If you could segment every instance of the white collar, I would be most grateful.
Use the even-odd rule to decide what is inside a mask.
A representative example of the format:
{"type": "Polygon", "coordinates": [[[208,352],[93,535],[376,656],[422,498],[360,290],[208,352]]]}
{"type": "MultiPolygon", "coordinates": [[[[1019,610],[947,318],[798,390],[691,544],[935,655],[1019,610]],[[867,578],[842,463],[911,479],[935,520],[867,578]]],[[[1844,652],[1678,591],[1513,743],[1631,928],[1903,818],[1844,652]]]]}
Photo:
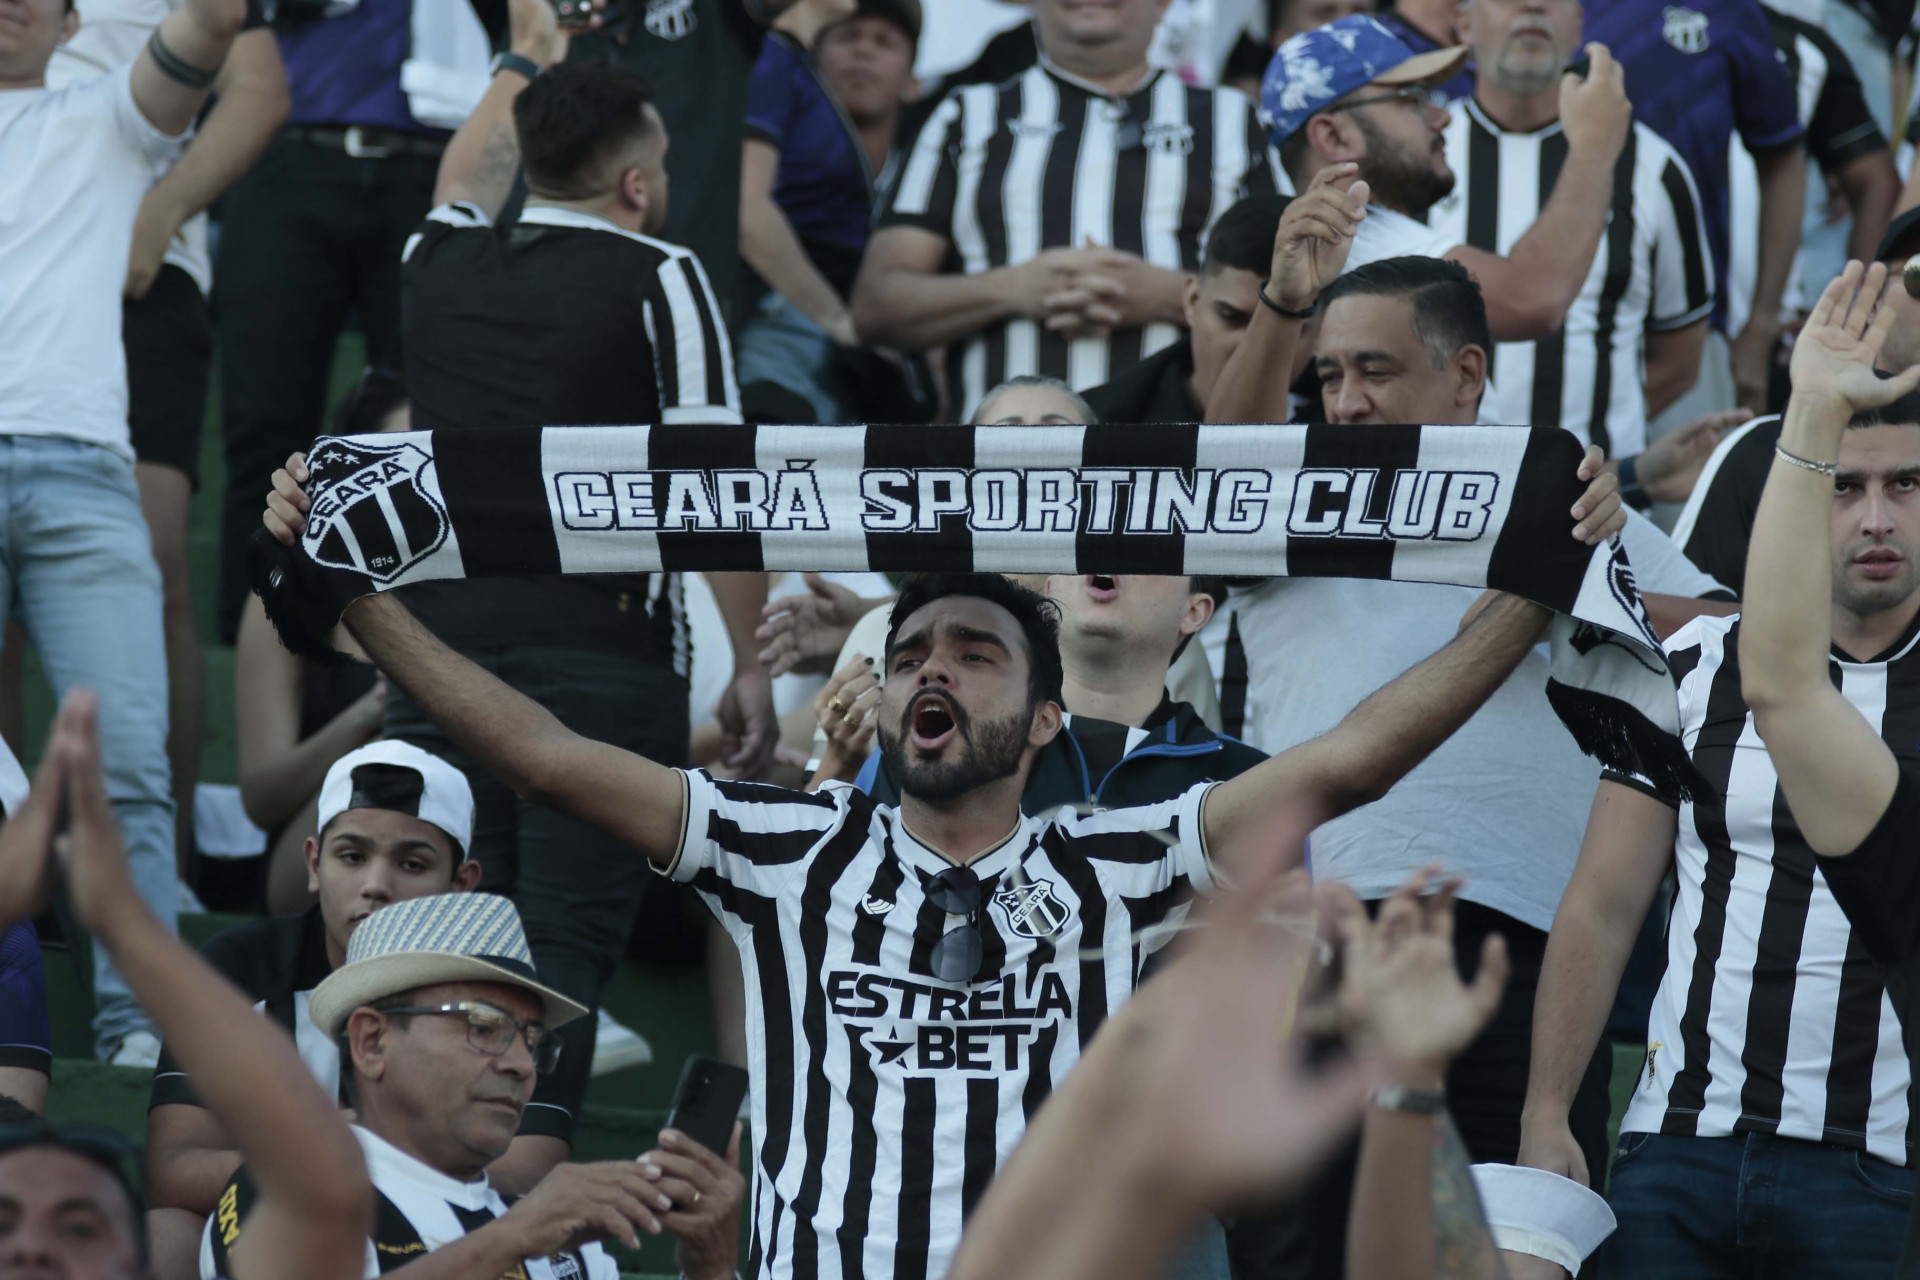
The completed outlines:
{"type": "Polygon", "coordinates": [[[444,1173],[408,1154],[360,1124],[350,1126],[362,1148],[370,1180],[377,1189],[384,1184],[403,1181],[424,1189],[459,1207],[471,1210],[492,1209],[495,1196],[484,1172],[476,1181],[465,1182],[444,1173]]]}
{"type": "Polygon", "coordinates": [[[1090,94],[1116,102],[1122,101],[1145,90],[1163,73],[1161,68],[1150,66],[1140,82],[1125,92],[1117,93],[1098,87],[1087,80],[1062,68],[1042,52],[1039,56],[1038,66],[1046,73],[1090,94]]]}
{"type": "Polygon", "coordinates": [[[549,226],[602,231],[622,236],[652,246],[669,254],[684,254],[689,252],[682,247],[621,227],[603,216],[576,209],[544,205],[529,204],[524,207],[518,219],[519,224],[549,226]]]}
{"type": "Polygon", "coordinates": [[[983,881],[1006,872],[1019,863],[1036,843],[1037,821],[1023,814],[1015,826],[1000,843],[964,864],[958,864],[925,844],[910,831],[900,810],[892,809],[889,818],[894,852],[907,864],[928,875],[935,875],[960,865],[972,870],[983,881]]]}

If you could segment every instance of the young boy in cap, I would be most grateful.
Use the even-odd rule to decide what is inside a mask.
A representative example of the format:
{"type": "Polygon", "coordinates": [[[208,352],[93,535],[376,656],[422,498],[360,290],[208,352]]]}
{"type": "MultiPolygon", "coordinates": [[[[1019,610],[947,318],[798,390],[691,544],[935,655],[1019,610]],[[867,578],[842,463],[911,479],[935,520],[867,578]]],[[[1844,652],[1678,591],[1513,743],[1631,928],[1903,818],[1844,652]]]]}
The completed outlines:
{"type": "MultiPolygon", "coordinates": [[[[635,1249],[641,1235],[669,1230],[681,1237],[681,1274],[707,1280],[733,1275],[743,1180],[738,1170],[737,1128],[728,1159],[669,1131],[661,1137],[666,1148],[633,1160],[561,1165],[517,1203],[502,1197],[486,1175],[514,1138],[537,1077],[553,1071],[562,1045],[555,1030],[589,1010],[539,980],[518,914],[508,899],[487,893],[454,893],[418,898],[380,910],[353,933],[345,961],[313,991],[307,1014],[320,1035],[339,1046],[341,1069],[377,1202],[365,1255],[368,1278],[396,1270],[417,1277],[516,1277],[520,1280],[615,1280],[619,1270],[598,1241],[614,1238],[635,1249]]],[[[247,1234],[254,1189],[244,1167],[228,1182],[201,1246],[202,1280],[228,1277],[230,1254],[247,1234]]]]}
{"type": "MultiPolygon", "coordinates": [[[[344,962],[351,934],[371,913],[393,902],[475,888],[481,869],[469,856],[475,809],[469,784],[462,772],[420,748],[398,741],[377,741],[345,755],[331,767],[321,788],[317,832],[305,844],[310,889],[319,899],[308,911],[247,923],[216,936],[202,950],[206,959],[294,1038],[305,1065],[330,1095],[339,1095],[339,1051],[305,1016],[307,1002],[320,981],[344,962]]],[[[241,1160],[222,1128],[202,1105],[185,1073],[164,1051],[153,1080],[148,1121],[149,1181],[155,1207],[151,1215],[156,1274],[163,1280],[192,1276],[202,1224],[241,1160]]],[[[528,1108],[513,1159],[538,1164],[527,1184],[568,1155],[573,1116],[561,1107],[536,1103],[528,1108]]]]}

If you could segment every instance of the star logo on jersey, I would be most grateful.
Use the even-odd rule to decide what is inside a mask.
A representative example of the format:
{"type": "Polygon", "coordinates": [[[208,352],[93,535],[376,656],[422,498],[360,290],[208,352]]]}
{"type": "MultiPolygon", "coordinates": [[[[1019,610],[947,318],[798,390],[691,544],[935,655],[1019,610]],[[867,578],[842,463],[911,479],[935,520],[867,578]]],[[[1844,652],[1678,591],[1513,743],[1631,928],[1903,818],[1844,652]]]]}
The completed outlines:
{"type": "Polygon", "coordinates": [[[913,1047],[915,1042],[910,1039],[876,1040],[869,1042],[879,1054],[879,1065],[890,1065],[896,1063],[913,1047]]]}
{"type": "Polygon", "coordinates": [[[320,444],[309,458],[310,488],[316,495],[302,539],[315,564],[354,571],[388,584],[442,546],[451,531],[450,519],[437,493],[426,483],[434,458],[415,443],[372,444],[352,439],[329,439],[320,444]]]}
{"type": "Polygon", "coordinates": [[[869,895],[864,895],[860,905],[860,910],[867,915],[878,918],[883,917],[895,908],[895,902],[869,895]]]}
{"type": "Polygon", "coordinates": [[[1001,886],[994,895],[993,904],[1002,910],[1008,931],[1019,937],[1036,940],[1054,937],[1070,919],[1070,909],[1054,891],[1052,882],[1047,880],[1023,880],[1001,886]]]}
{"type": "Polygon", "coordinates": [[[1681,6],[1668,6],[1663,9],[1663,38],[1676,50],[1691,55],[1703,53],[1709,46],[1709,19],[1703,13],[1681,6]]]}

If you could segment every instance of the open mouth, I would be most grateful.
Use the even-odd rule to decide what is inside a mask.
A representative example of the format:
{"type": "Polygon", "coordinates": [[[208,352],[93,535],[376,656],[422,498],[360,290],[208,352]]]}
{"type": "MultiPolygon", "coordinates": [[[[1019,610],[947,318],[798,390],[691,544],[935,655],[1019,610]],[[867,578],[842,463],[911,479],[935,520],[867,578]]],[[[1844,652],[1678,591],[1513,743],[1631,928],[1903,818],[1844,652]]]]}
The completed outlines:
{"type": "Polygon", "coordinates": [[[1109,602],[1117,598],[1119,591],[1119,577],[1111,575],[1089,575],[1086,580],[1089,597],[1097,602],[1109,602]]]}
{"type": "Polygon", "coordinates": [[[924,694],[912,707],[910,713],[911,736],[915,747],[925,751],[937,750],[957,730],[957,722],[952,708],[943,694],[924,694]]]}

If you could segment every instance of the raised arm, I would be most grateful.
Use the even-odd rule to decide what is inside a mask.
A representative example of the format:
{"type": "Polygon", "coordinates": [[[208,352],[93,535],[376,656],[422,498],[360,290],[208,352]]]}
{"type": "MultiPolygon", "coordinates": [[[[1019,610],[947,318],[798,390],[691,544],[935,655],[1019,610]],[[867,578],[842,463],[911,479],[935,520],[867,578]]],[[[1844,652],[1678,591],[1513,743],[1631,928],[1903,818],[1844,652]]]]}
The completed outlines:
{"type": "MultiPolygon", "coordinates": [[[[390,595],[374,594],[351,603],[342,618],[362,648],[388,678],[406,691],[449,738],[522,797],[572,815],[635,847],[657,864],[671,863],[679,847],[685,802],[682,775],[642,756],[574,733],[544,708],[443,644],[390,595]]],[[[264,523],[283,544],[292,545],[304,527],[309,500],[301,487],[310,476],[303,457],[295,453],[286,468],[276,472],[264,523]]]]}
{"type": "Polygon", "coordinates": [[[1282,422],[1290,420],[1290,388],[1306,356],[1308,315],[1316,308],[1321,291],[1341,275],[1358,225],[1365,218],[1370,187],[1357,178],[1358,165],[1340,162],[1318,171],[1306,190],[1288,204],[1277,229],[1269,278],[1262,287],[1270,304],[1257,307],[1244,338],[1221,371],[1204,411],[1209,423],[1282,422]]]}
{"type": "Polygon", "coordinates": [[[1740,647],[1742,689],[1794,817],[1813,851],[1828,855],[1850,854],[1870,834],[1893,797],[1899,774],[1895,757],[1876,729],[1834,687],[1827,668],[1832,629],[1831,513],[1837,488],[1851,486],[1850,501],[1882,502],[1886,496],[1863,491],[1881,481],[1831,475],[1788,461],[1781,453],[1826,466],[1834,463],[1850,417],[1860,411],[1889,403],[1920,383],[1920,365],[1883,380],[1873,369],[1894,317],[1881,298],[1887,276],[1885,265],[1852,263],[1822,294],[1795,344],[1792,362],[1793,387],[1775,458],[1764,487],[1749,546],[1740,647]]]}
{"type": "Polygon", "coordinates": [[[1599,785],[1574,873],[1557,909],[1535,997],[1531,1059],[1518,1162],[1593,1185],[1593,1177],[1567,1122],[1572,1100],[1601,1035],[1629,953],[1672,858],[1677,819],[1674,808],[1635,788],[1605,779],[1599,785]]]}
{"type": "Polygon", "coordinates": [[[180,158],[147,192],[135,224],[125,295],[137,299],[147,294],[176,232],[242,177],[273,138],[290,110],[290,95],[274,32],[264,27],[239,34],[215,85],[216,101],[180,158]]]}
{"type": "Polygon", "coordinates": [[[1587,278],[1609,215],[1616,163],[1633,120],[1620,67],[1603,44],[1586,45],[1591,68],[1584,79],[1570,74],[1561,79],[1560,116],[1568,153],[1552,193],[1535,222],[1505,257],[1462,244],[1445,255],[1467,268],[1477,279],[1486,302],[1492,336],[1499,341],[1532,340],[1556,332],[1587,278]]]}
{"type": "MultiPolygon", "coordinates": [[[[433,197],[434,206],[460,201],[478,205],[490,220],[497,217],[508,198],[520,166],[520,155],[513,117],[513,103],[531,81],[525,73],[509,66],[499,69],[471,114],[449,141],[439,166],[433,197]]],[[[556,11],[548,0],[508,0],[510,52],[544,70],[565,59],[571,32],[559,24],[556,11]]]]}
{"type": "Polygon", "coordinates": [[[187,0],[162,22],[136,60],[131,71],[131,94],[140,113],[159,131],[172,137],[185,133],[221,74],[222,66],[246,19],[246,0],[187,0]]]}
{"type": "Polygon", "coordinates": [[[260,1197],[249,1220],[248,1242],[235,1256],[234,1280],[350,1280],[361,1275],[373,1199],[359,1148],[335,1109],[301,1062],[291,1038],[252,1011],[244,997],[151,915],[135,889],[103,781],[93,694],[74,690],[65,700],[27,805],[0,833],[8,915],[44,900],[57,858],[76,915],[111,956],[251,1168],[260,1197]],[[61,808],[71,816],[71,828],[58,854],[52,848],[61,808]]]}
{"type": "Polygon", "coordinates": [[[1203,812],[1204,841],[1211,857],[1224,865],[1251,864],[1277,855],[1269,834],[1281,814],[1304,813],[1316,825],[1377,799],[1456,731],[1492,695],[1540,638],[1551,616],[1547,609],[1515,596],[1492,592],[1493,597],[1446,646],[1367,698],[1329,732],[1273,757],[1209,792],[1203,812]]]}

